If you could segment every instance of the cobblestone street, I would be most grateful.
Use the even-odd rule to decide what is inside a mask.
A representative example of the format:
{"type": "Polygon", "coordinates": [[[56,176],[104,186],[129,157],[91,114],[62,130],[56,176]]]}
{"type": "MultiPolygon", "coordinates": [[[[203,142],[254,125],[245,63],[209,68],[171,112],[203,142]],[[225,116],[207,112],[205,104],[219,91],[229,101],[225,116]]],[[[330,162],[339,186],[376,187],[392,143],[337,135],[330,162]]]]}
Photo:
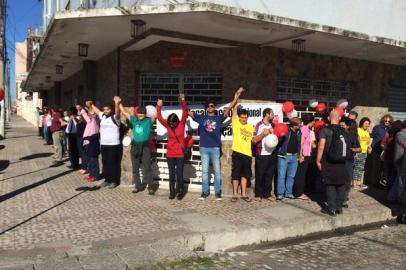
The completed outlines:
{"type": "MultiPolygon", "coordinates": [[[[351,192],[349,209],[341,217],[333,218],[320,213],[320,205],[314,201],[291,200],[280,202],[231,203],[227,197],[219,203],[212,197],[204,201],[198,200],[200,194],[191,192],[181,201],[168,201],[166,189],[160,189],[154,197],[146,193],[132,194],[130,188],[98,189],[98,183],[90,184],[83,181],[81,176],[64,165],[56,167],[51,166],[53,151],[52,146],[45,146],[36,134],[36,129],[21,119],[15,117],[7,129],[8,139],[1,141],[0,159],[0,269],[122,269],[139,267],[164,260],[191,260],[206,253],[263,241],[272,241],[349,226],[380,222],[393,218],[392,210],[377,201],[380,191],[373,191],[368,195],[358,192],[351,192]]],[[[270,267],[287,268],[302,262],[302,256],[293,256],[294,252],[308,256],[313,253],[322,256],[326,252],[333,252],[331,259],[320,260],[320,265],[327,268],[329,261],[339,265],[340,254],[329,248],[328,242],[323,248],[307,249],[300,245],[266,255],[273,262],[270,267]]],[[[210,258],[200,258],[202,264],[223,263],[247,267],[257,263],[255,258],[265,253],[256,250],[248,257],[240,253],[230,253],[220,257],[212,262],[210,258]]],[[[399,249],[381,245],[379,250],[390,251],[394,257],[399,249]]],[[[368,241],[363,239],[358,250],[369,250],[368,241]]],[[[303,266],[311,267],[313,260],[303,260],[303,266]]],[[[399,231],[399,236],[392,242],[405,240],[399,231]]],[[[257,261],[267,265],[267,259],[257,261]]],[[[353,261],[359,263],[358,256],[353,261]]]]}
{"type": "Polygon", "coordinates": [[[329,269],[333,270],[352,269],[369,269],[373,270],[390,269],[405,269],[406,265],[406,226],[402,225],[393,227],[360,232],[350,235],[334,237],[297,244],[293,244],[280,247],[247,251],[223,253],[209,258],[197,258],[174,263],[167,265],[162,264],[146,267],[145,269],[234,269],[329,269]]]}

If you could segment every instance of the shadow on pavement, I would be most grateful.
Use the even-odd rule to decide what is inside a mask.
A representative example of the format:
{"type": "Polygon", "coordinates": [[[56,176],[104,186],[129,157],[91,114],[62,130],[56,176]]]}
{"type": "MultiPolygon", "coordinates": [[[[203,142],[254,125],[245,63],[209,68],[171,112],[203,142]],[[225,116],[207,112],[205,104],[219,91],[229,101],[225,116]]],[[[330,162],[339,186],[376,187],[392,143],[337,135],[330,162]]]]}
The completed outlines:
{"type": "Polygon", "coordinates": [[[51,181],[67,174],[71,173],[74,170],[69,170],[58,174],[44,179],[40,181],[27,186],[23,187],[11,192],[5,194],[0,196],[0,203],[16,196],[27,191],[47,183],[51,181]]]}
{"type": "Polygon", "coordinates": [[[18,177],[27,175],[41,171],[49,168],[50,167],[46,167],[38,170],[32,171],[18,175],[13,176],[0,180],[0,182],[4,181],[18,177]]]}
{"type": "Polygon", "coordinates": [[[368,187],[367,189],[360,191],[361,192],[371,197],[380,203],[390,209],[391,209],[392,215],[393,216],[398,216],[401,212],[402,205],[398,204],[391,203],[386,200],[386,197],[387,191],[385,190],[372,187],[368,187]]]}
{"type": "Polygon", "coordinates": [[[23,161],[35,159],[39,158],[43,158],[48,157],[54,154],[50,152],[46,152],[48,153],[40,153],[28,155],[20,158],[19,160],[23,161]]]}
{"type": "Polygon", "coordinates": [[[8,160],[0,160],[0,171],[2,171],[8,168],[10,164],[10,161],[8,160]]]}
{"type": "MultiPolygon", "coordinates": [[[[97,190],[101,187],[82,187],[84,188],[83,191],[80,192],[57,204],[49,208],[48,208],[33,216],[28,218],[21,222],[13,226],[2,231],[0,231],[0,236],[28,222],[40,216],[57,207],[71,200],[88,191],[92,191],[97,190]]],[[[56,178],[62,175],[57,175],[53,177],[56,178]]]]}
{"type": "Polygon", "coordinates": [[[4,149],[6,146],[4,145],[0,145],[0,150],[4,149]]]}
{"type": "Polygon", "coordinates": [[[90,187],[86,186],[82,186],[77,188],[74,190],[79,191],[95,191],[100,189],[100,186],[94,186],[90,187]]]}
{"type": "Polygon", "coordinates": [[[8,136],[5,138],[10,139],[25,138],[30,137],[39,137],[36,135],[25,135],[21,136],[8,136]]]}

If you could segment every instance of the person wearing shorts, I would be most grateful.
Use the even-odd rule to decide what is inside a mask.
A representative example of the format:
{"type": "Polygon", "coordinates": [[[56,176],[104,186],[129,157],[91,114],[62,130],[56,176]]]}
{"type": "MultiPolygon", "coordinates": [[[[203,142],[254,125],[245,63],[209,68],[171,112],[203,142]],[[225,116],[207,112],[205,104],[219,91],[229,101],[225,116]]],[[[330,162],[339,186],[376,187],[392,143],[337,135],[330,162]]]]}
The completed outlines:
{"type": "Polygon", "coordinates": [[[244,90],[241,86],[237,92],[236,91],[235,98],[236,102],[234,103],[232,119],[232,128],[233,132],[232,147],[232,179],[233,191],[232,202],[236,202],[238,199],[238,189],[241,185],[241,199],[247,202],[251,202],[251,198],[247,194],[247,183],[252,175],[251,169],[252,157],[252,143],[257,143],[270,133],[270,129],[266,129],[257,136],[254,136],[255,130],[254,126],[248,123],[248,111],[244,109],[237,110],[237,100],[244,90]]]}

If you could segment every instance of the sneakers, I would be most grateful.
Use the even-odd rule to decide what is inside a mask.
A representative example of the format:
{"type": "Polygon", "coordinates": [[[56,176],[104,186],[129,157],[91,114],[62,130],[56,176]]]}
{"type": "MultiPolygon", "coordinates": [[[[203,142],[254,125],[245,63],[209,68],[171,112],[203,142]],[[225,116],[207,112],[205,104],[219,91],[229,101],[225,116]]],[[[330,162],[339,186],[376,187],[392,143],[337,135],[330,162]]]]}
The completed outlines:
{"type": "Polygon", "coordinates": [[[113,183],[112,183],[108,186],[109,189],[113,189],[119,186],[117,185],[119,184],[113,183]]]}
{"type": "Polygon", "coordinates": [[[284,197],[282,195],[278,195],[276,198],[277,201],[282,201],[284,197]]]}
{"type": "Polygon", "coordinates": [[[138,193],[144,190],[137,188],[136,187],[133,191],[132,189],[132,193],[138,193]]]}
{"type": "Polygon", "coordinates": [[[202,193],[199,199],[200,200],[204,200],[209,196],[207,194],[203,193],[202,193]]]}
{"type": "Polygon", "coordinates": [[[102,188],[105,187],[109,186],[112,184],[110,183],[105,181],[98,186],[102,188]]]}
{"type": "Polygon", "coordinates": [[[216,201],[221,201],[222,199],[221,193],[216,193],[215,195],[216,201]]]}
{"type": "Polygon", "coordinates": [[[84,178],[84,181],[91,182],[95,182],[96,180],[96,178],[89,176],[88,176],[84,178]]]}
{"type": "Polygon", "coordinates": [[[155,192],[157,192],[153,189],[149,189],[148,192],[149,195],[155,195],[155,192]]]}
{"type": "Polygon", "coordinates": [[[295,197],[291,194],[284,196],[289,199],[295,199],[295,197]]]}

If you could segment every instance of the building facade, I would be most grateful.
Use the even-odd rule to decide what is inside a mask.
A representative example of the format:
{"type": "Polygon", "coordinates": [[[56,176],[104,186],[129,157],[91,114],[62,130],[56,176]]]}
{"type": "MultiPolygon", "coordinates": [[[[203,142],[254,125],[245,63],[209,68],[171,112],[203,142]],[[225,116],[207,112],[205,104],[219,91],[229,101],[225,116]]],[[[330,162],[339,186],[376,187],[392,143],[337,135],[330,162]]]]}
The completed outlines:
{"type": "MultiPolygon", "coordinates": [[[[279,102],[293,100],[298,110],[308,111],[308,99],[315,98],[326,103],[332,108],[340,97],[348,99],[351,107],[378,120],[382,112],[392,111],[398,113],[406,112],[406,16],[406,3],[394,0],[385,2],[377,1],[332,1],[226,1],[159,1],[60,1],[51,16],[44,16],[46,32],[38,57],[31,67],[27,80],[24,85],[25,91],[39,91],[50,107],[68,107],[89,99],[95,100],[100,104],[111,102],[114,95],[121,95],[126,106],[155,104],[158,98],[163,98],[169,106],[177,104],[178,89],[183,89],[190,104],[201,104],[209,98],[214,98],[221,102],[229,102],[239,85],[245,85],[247,89],[243,99],[250,102],[267,100],[279,102]]],[[[230,162],[229,143],[225,142],[223,150],[224,180],[229,178],[228,166],[230,162]]],[[[189,178],[199,181],[199,159],[197,154],[187,169],[193,175],[189,178]]],[[[165,174],[164,149],[159,148],[157,158],[162,180],[165,174]]],[[[123,166],[129,184],[131,172],[127,151],[123,166]]],[[[43,10],[53,10],[47,5],[43,10]]]]}

